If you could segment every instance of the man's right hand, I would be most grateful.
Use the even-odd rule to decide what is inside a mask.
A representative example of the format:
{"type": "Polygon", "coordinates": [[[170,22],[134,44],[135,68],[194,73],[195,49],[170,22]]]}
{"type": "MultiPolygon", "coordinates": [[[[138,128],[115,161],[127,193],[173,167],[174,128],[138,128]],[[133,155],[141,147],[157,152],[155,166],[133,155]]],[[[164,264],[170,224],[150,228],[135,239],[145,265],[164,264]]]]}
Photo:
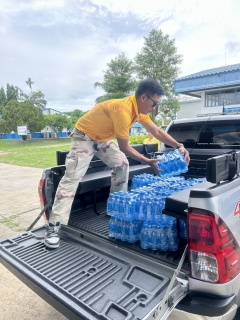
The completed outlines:
{"type": "Polygon", "coordinates": [[[161,175],[161,172],[162,170],[158,168],[157,162],[158,163],[160,159],[150,159],[146,158],[147,161],[145,163],[151,167],[152,167],[156,175],[159,176],[161,175]]]}

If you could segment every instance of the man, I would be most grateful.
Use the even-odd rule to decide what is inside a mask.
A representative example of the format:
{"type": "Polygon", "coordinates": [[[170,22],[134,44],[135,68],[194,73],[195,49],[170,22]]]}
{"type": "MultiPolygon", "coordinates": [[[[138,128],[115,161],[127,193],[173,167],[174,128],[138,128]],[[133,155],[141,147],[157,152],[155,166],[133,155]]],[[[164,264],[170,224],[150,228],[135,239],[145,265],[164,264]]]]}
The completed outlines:
{"type": "Polygon", "coordinates": [[[158,145],[158,151],[160,148],[160,141],[155,138],[151,133],[152,132],[147,131],[148,138],[146,138],[143,142],[144,144],[148,144],[157,143],[158,145]]]}
{"type": "Polygon", "coordinates": [[[175,148],[179,148],[185,156],[185,160],[189,162],[189,155],[186,149],[168,134],[158,128],[151,120],[148,115],[159,102],[161,97],[164,93],[162,88],[158,82],[154,79],[146,79],[140,83],[135,94],[126,98],[106,101],[97,105],[77,121],[75,128],[72,134],[72,147],[66,159],[66,171],[64,176],[60,182],[56,193],[49,224],[46,229],[45,242],[46,247],[57,248],[59,245],[59,238],[58,233],[61,222],[67,225],[73,200],[79,183],[85,175],[91,160],[95,153],[107,166],[112,167],[111,184],[110,192],[127,191],[128,182],[129,166],[126,156],[127,155],[134,159],[151,166],[156,174],[159,175],[159,170],[157,165],[158,159],[149,159],[143,156],[130,146],[129,141],[129,130],[136,121],[140,123],[159,140],[175,148]],[[111,139],[115,138],[118,140],[118,145],[111,139]]]}

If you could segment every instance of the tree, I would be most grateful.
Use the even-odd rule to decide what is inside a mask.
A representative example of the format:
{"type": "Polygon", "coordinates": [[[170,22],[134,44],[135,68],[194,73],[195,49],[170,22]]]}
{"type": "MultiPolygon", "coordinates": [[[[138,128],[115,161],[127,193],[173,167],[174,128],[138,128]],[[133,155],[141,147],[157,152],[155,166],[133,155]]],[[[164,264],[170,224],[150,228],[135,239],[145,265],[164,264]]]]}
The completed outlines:
{"type": "Polygon", "coordinates": [[[56,133],[61,132],[65,128],[69,128],[72,126],[72,122],[71,119],[64,115],[60,114],[55,114],[51,115],[44,115],[44,122],[45,126],[50,126],[56,133]]]}
{"type": "Polygon", "coordinates": [[[176,119],[176,115],[177,113],[180,109],[179,101],[174,97],[173,98],[163,99],[161,103],[160,111],[161,117],[165,120],[169,118],[171,120],[172,120],[176,119]]]}
{"type": "Polygon", "coordinates": [[[23,125],[27,125],[30,132],[34,132],[39,131],[43,128],[44,124],[43,119],[43,115],[42,111],[39,107],[35,107],[32,102],[27,101],[23,102],[19,102],[16,100],[12,100],[8,102],[4,109],[0,123],[0,131],[8,133],[12,131],[16,131],[17,127],[23,125]]]}
{"type": "Polygon", "coordinates": [[[80,118],[85,114],[87,113],[87,111],[85,112],[79,109],[75,109],[74,111],[66,112],[63,113],[65,114],[71,117],[71,119],[74,126],[75,124],[79,119],[80,118]]]}
{"type": "Polygon", "coordinates": [[[41,108],[45,108],[47,102],[44,98],[46,97],[44,95],[40,90],[31,92],[29,95],[24,93],[21,89],[19,89],[20,93],[19,100],[22,101],[27,101],[31,102],[36,106],[41,108]]]}
{"type": "MultiPolygon", "coordinates": [[[[182,61],[182,55],[177,54],[177,49],[175,46],[175,39],[170,39],[169,35],[164,35],[162,31],[153,29],[150,33],[148,37],[144,37],[145,41],[144,45],[140,53],[137,54],[135,58],[135,70],[140,80],[147,78],[154,78],[160,82],[163,88],[165,93],[166,99],[174,100],[175,96],[173,84],[174,79],[177,78],[179,71],[179,65],[182,61]]],[[[161,109],[161,104],[160,107],[156,107],[155,111],[153,110],[152,116],[153,122],[161,109]]],[[[169,103],[169,108],[171,105],[169,103]]]]}
{"type": "Polygon", "coordinates": [[[137,83],[133,76],[133,62],[127,58],[125,54],[121,52],[116,58],[111,60],[111,62],[107,64],[108,68],[107,70],[103,71],[104,75],[103,83],[95,82],[94,86],[95,88],[99,87],[103,88],[106,93],[105,95],[101,96],[96,99],[96,104],[110,99],[115,99],[122,98],[131,94],[135,90],[137,83]]]}
{"type": "Polygon", "coordinates": [[[34,84],[34,82],[30,79],[32,78],[28,78],[28,80],[26,82],[27,86],[28,84],[29,86],[32,94],[32,84],[34,84]]]}
{"type": "Polygon", "coordinates": [[[3,112],[3,110],[7,102],[7,100],[5,92],[3,87],[1,87],[0,90],[0,114],[4,113],[3,112]]]}
{"type": "Polygon", "coordinates": [[[20,88],[16,88],[19,90],[19,100],[22,101],[28,101],[32,102],[35,106],[42,108],[45,108],[47,102],[44,95],[41,90],[36,91],[32,91],[32,84],[34,84],[34,82],[30,79],[32,78],[28,78],[27,82],[25,83],[29,85],[31,91],[30,94],[27,94],[23,92],[20,88]]]}
{"type": "Polygon", "coordinates": [[[17,100],[19,96],[18,89],[16,86],[11,85],[7,83],[6,92],[6,97],[8,102],[12,100],[17,100]]]}
{"type": "Polygon", "coordinates": [[[1,87],[0,92],[0,113],[3,113],[3,110],[6,104],[12,100],[24,101],[28,101],[32,103],[37,107],[43,108],[46,106],[47,102],[44,95],[40,90],[36,91],[32,91],[32,84],[34,83],[31,79],[30,77],[26,82],[29,86],[31,90],[30,94],[29,95],[25,93],[19,88],[16,86],[11,85],[7,83],[6,91],[6,95],[3,87],[1,87]]]}
{"type": "Polygon", "coordinates": [[[0,112],[2,115],[5,105],[12,100],[17,100],[19,96],[18,89],[16,86],[11,85],[7,83],[6,90],[6,94],[3,87],[1,87],[0,92],[0,112]]]}

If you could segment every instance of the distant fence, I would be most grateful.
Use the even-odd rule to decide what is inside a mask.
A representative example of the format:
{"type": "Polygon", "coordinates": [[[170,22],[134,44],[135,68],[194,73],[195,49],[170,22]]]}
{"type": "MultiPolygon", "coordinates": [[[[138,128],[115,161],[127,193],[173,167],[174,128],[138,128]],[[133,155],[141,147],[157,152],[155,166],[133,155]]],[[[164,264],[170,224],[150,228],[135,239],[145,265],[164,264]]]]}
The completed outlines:
{"type": "MultiPolygon", "coordinates": [[[[36,133],[28,134],[28,139],[39,139],[46,138],[44,139],[50,138],[48,139],[55,138],[66,138],[68,137],[68,133],[66,132],[62,132],[58,133],[58,136],[56,136],[56,133],[44,133],[38,132],[40,133],[36,133]]],[[[19,140],[23,138],[20,135],[16,134],[0,134],[0,138],[5,139],[19,140]]]]}

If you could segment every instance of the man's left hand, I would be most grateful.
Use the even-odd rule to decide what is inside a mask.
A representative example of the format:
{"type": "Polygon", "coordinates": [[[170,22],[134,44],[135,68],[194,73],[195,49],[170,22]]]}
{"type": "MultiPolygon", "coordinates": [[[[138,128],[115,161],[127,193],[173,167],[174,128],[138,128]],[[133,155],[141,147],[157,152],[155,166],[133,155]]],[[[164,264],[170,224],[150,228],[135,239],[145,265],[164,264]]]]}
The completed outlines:
{"type": "Polygon", "coordinates": [[[188,165],[189,165],[190,161],[190,159],[189,152],[183,147],[185,146],[180,146],[180,148],[179,149],[184,156],[184,158],[188,165]]]}

